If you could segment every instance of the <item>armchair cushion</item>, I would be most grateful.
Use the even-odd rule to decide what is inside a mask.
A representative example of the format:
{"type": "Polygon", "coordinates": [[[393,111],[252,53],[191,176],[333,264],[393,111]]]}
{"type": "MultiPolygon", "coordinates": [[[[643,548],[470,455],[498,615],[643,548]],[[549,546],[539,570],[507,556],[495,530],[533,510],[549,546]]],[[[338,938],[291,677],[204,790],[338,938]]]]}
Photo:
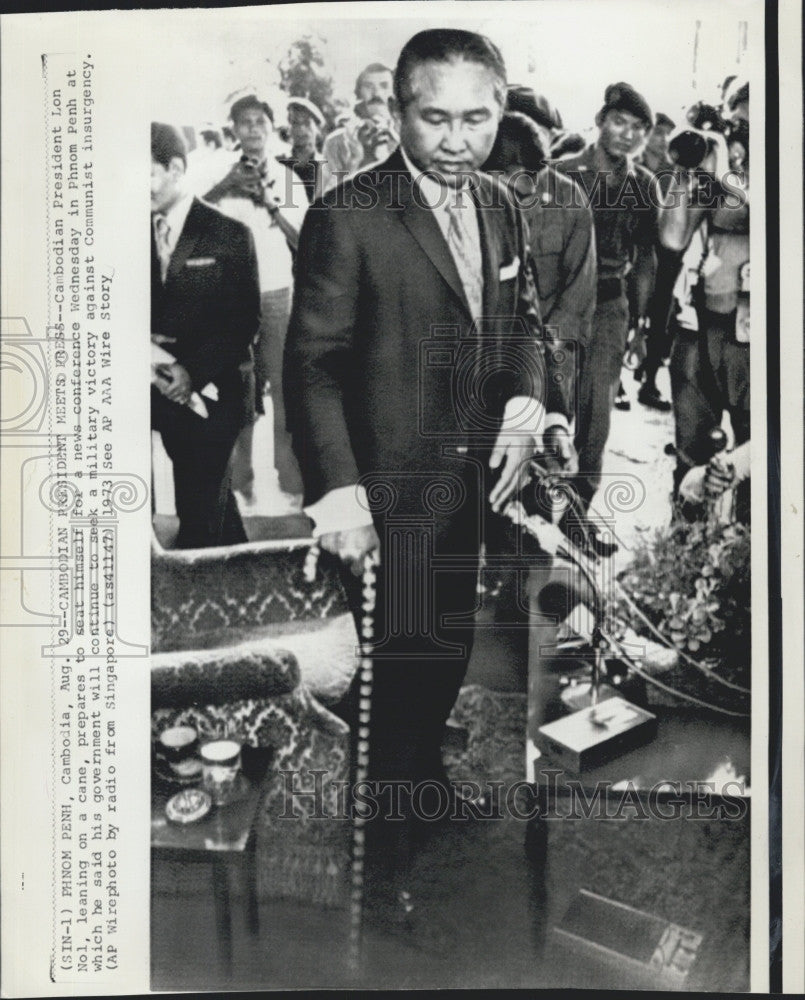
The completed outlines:
{"type": "Polygon", "coordinates": [[[208,650],[183,650],[155,654],[152,658],[151,676],[152,710],[164,708],[183,708],[194,705],[218,706],[246,699],[262,699],[288,693],[298,686],[300,679],[299,663],[293,653],[262,640],[208,650]]]}

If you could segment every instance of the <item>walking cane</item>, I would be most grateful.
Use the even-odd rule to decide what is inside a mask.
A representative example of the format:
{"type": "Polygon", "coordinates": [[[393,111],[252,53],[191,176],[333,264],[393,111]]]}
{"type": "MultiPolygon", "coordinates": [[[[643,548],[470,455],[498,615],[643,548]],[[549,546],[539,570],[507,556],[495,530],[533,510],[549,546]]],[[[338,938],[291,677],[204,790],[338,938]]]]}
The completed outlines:
{"type": "MultiPolygon", "coordinates": [[[[368,776],[371,703],[373,684],[372,642],[374,638],[374,619],[376,604],[376,575],[379,559],[377,552],[373,551],[364,555],[362,581],[362,614],[361,618],[358,719],[355,785],[366,781],[368,776]]],[[[365,829],[366,818],[352,808],[352,838],[350,896],[350,920],[348,962],[351,969],[355,972],[359,969],[364,896],[365,829]]],[[[305,578],[309,583],[315,579],[316,565],[320,551],[315,543],[307,554],[304,571],[305,578]]]]}

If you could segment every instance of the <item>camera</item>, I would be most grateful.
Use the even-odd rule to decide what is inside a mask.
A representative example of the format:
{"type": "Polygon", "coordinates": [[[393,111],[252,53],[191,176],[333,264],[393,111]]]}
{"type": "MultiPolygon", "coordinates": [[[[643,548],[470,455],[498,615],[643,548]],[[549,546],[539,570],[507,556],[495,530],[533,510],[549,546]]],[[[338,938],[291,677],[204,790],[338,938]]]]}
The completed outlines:
{"type": "Polygon", "coordinates": [[[668,147],[668,155],[674,163],[683,168],[690,170],[699,167],[712,147],[714,141],[712,137],[705,132],[688,129],[679,133],[670,140],[668,147]]]}
{"type": "Polygon", "coordinates": [[[728,144],[734,140],[742,142],[748,151],[748,126],[746,122],[740,121],[734,122],[726,120],[715,106],[699,102],[689,109],[686,116],[690,127],[677,133],[669,143],[668,152],[673,162],[686,169],[692,170],[699,167],[716,142],[715,136],[720,134],[728,144]]]}

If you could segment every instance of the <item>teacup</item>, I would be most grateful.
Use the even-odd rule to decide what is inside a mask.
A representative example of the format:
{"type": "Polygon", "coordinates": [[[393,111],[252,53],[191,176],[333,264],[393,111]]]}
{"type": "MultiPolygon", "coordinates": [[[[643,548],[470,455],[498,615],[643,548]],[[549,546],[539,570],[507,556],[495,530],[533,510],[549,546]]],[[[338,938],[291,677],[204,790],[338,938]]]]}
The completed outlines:
{"type": "Polygon", "coordinates": [[[241,743],[231,739],[220,739],[208,742],[203,745],[200,752],[202,763],[202,787],[209,793],[215,804],[220,805],[228,801],[233,794],[241,764],[241,743]]]}
{"type": "Polygon", "coordinates": [[[174,774],[178,777],[189,777],[198,772],[199,764],[197,757],[198,749],[198,735],[195,729],[189,726],[175,726],[165,730],[160,734],[158,742],[158,753],[174,774]]]}

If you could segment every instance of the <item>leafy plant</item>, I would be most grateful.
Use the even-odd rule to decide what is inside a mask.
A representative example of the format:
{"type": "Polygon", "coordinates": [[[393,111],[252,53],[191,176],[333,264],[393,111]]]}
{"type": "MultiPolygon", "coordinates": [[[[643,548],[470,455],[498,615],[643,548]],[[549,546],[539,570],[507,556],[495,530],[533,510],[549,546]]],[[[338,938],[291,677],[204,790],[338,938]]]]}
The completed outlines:
{"type": "MultiPolygon", "coordinates": [[[[680,523],[658,531],[636,552],[634,561],[619,578],[621,585],[634,603],[670,645],[721,676],[748,687],[751,644],[751,541],[749,527],[742,524],[680,523]]],[[[613,617],[649,638],[657,638],[623,598],[617,595],[612,608],[613,617]]]]}

